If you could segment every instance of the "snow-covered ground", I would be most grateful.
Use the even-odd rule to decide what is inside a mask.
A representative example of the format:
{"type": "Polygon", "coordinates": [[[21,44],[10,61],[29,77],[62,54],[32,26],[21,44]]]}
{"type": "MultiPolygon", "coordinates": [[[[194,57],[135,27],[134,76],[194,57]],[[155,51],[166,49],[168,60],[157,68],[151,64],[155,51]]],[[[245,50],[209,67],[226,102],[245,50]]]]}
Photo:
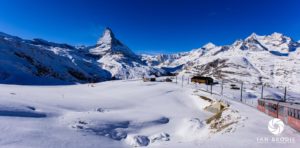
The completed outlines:
{"type": "Polygon", "coordinates": [[[0,147],[110,147],[133,147],[137,146],[160,147],[271,147],[299,147],[300,133],[287,126],[280,136],[293,138],[295,141],[289,144],[267,143],[261,143],[256,139],[264,137],[275,137],[267,130],[268,122],[272,118],[258,111],[254,108],[229,99],[225,99],[231,106],[224,111],[221,117],[210,123],[205,121],[214,114],[203,109],[211,103],[203,99],[199,96],[215,99],[221,99],[218,95],[211,95],[202,91],[197,90],[193,85],[185,85],[183,88],[180,83],[156,82],[144,82],[140,80],[119,80],[93,84],[57,86],[36,86],[0,85],[0,147]]]}

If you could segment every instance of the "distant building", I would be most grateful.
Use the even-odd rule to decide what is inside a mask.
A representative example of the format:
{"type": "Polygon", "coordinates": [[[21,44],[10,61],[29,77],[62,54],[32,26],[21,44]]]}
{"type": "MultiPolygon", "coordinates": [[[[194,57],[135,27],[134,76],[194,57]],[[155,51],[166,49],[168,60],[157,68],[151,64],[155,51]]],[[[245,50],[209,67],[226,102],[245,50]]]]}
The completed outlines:
{"type": "Polygon", "coordinates": [[[155,81],[156,81],[156,77],[153,75],[149,76],[144,76],[143,79],[144,82],[155,81]]]}
{"type": "Polygon", "coordinates": [[[208,85],[212,85],[213,83],[213,78],[209,77],[195,76],[191,78],[191,82],[198,83],[200,83],[208,85]]]}

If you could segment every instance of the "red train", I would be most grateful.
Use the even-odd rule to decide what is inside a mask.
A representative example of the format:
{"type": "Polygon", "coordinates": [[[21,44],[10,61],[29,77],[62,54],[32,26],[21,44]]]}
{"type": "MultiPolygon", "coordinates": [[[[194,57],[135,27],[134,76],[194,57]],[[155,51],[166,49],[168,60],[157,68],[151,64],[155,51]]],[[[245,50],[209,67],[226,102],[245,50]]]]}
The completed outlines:
{"type": "Polygon", "coordinates": [[[284,122],[289,125],[293,128],[300,132],[300,104],[295,103],[283,102],[278,101],[274,100],[266,99],[258,99],[258,102],[257,109],[275,118],[279,118],[280,119],[284,122]]]}

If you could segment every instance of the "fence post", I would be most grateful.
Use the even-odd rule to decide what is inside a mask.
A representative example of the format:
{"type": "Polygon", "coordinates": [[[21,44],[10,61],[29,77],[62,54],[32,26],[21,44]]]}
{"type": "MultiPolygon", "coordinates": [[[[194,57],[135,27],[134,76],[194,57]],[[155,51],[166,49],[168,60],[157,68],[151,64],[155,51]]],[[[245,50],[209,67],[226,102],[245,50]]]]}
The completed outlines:
{"type": "Polygon", "coordinates": [[[287,89],[285,86],[284,96],[284,100],[282,101],[286,102],[287,89]]]}
{"type": "Polygon", "coordinates": [[[213,94],[212,90],[214,89],[212,89],[213,85],[211,83],[211,96],[213,94]]]}
{"type": "Polygon", "coordinates": [[[243,92],[242,94],[243,88],[243,81],[241,84],[241,96],[240,100],[242,103],[242,98],[243,92]]]}
{"type": "Polygon", "coordinates": [[[221,94],[223,97],[223,81],[222,79],[221,88],[221,94]]]}
{"type": "Polygon", "coordinates": [[[189,76],[187,79],[187,83],[189,86],[189,76]]]}
{"type": "Polygon", "coordinates": [[[204,84],[206,85],[206,90],[208,93],[208,84],[204,84]]]}
{"type": "Polygon", "coordinates": [[[263,99],[264,86],[263,82],[262,84],[261,95],[261,99],[263,99]]]}

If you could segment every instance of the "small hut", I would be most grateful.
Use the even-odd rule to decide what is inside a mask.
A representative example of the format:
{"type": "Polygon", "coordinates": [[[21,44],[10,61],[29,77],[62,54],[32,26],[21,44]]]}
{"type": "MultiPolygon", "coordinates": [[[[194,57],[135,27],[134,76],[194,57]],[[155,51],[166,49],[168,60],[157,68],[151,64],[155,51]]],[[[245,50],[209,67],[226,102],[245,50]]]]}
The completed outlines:
{"type": "Polygon", "coordinates": [[[191,82],[198,83],[202,83],[208,85],[212,85],[213,83],[213,78],[209,77],[197,76],[195,76],[191,78],[191,82]]]}

